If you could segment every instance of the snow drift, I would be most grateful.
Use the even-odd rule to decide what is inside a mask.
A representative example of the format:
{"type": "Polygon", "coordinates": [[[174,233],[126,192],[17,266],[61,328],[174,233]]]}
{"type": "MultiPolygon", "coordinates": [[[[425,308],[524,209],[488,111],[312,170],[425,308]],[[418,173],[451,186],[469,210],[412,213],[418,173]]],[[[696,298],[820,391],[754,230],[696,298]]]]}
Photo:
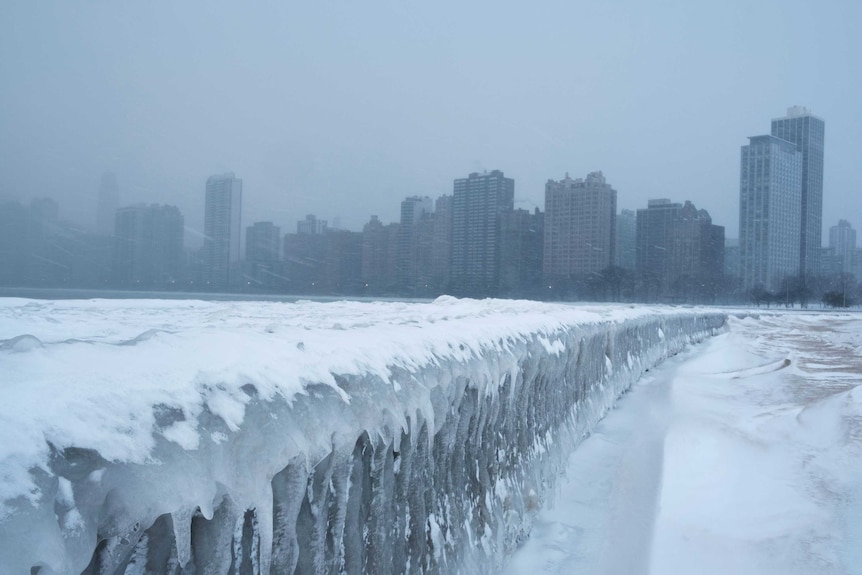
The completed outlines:
{"type": "Polygon", "coordinates": [[[724,314],[706,310],[610,306],[576,306],[527,302],[441,298],[431,303],[276,303],[102,300],[50,302],[10,299],[0,301],[0,379],[4,399],[0,408],[0,573],[152,573],[379,573],[492,572],[527,533],[534,513],[574,446],[643,372],[691,342],[713,334],[725,324],[724,314]]]}

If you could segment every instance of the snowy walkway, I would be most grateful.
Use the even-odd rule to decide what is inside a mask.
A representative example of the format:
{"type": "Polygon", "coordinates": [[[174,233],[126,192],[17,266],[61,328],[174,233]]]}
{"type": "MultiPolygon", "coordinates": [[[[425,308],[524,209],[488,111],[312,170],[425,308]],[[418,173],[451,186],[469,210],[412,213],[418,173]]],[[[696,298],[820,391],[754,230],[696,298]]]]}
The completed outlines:
{"type": "Polygon", "coordinates": [[[694,348],[656,368],[629,393],[572,455],[566,478],[562,478],[553,507],[542,512],[527,543],[514,556],[505,575],[546,573],[619,574],[840,574],[862,573],[862,388],[855,387],[862,383],[862,319],[857,316],[787,314],[760,319],[732,320],[730,331],[694,348]]]}

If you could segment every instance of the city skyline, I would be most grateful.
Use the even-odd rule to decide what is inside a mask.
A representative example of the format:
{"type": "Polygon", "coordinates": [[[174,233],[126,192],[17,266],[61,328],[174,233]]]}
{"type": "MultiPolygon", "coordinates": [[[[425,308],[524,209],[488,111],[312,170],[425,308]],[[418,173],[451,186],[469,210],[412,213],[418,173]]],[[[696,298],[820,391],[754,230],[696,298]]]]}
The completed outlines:
{"type": "Polygon", "coordinates": [[[824,222],[862,213],[862,119],[860,78],[849,73],[862,46],[851,25],[862,17],[862,6],[846,2],[820,4],[768,0],[754,6],[740,1],[711,5],[572,5],[553,3],[529,9],[479,3],[474,5],[270,6],[248,9],[214,1],[205,13],[190,6],[68,5],[60,2],[3,4],[0,17],[15,24],[0,41],[0,80],[6,88],[0,96],[0,156],[5,160],[0,199],[26,202],[35,197],[56,197],[64,218],[90,223],[101,173],[116,172],[124,205],[150,203],[177,205],[187,217],[188,243],[201,244],[203,202],[198,191],[207,175],[232,170],[244,176],[246,191],[244,221],[271,220],[284,229],[310,212],[358,231],[371,213],[394,222],[403,197],[445,195],[455,175],[498,167],[518,182],[518,208],[539,207],[548,176],[601,169],[620,191],[619,208],[636,209],[652,198],[687,197],[728,227],[728,237],[736,237],[738,148],[767,119],[793,105],[804,105],[831,124],[824,170],[824,222]],[[578,35],[547,33],[555,21],[578,26],[578,35]]]}

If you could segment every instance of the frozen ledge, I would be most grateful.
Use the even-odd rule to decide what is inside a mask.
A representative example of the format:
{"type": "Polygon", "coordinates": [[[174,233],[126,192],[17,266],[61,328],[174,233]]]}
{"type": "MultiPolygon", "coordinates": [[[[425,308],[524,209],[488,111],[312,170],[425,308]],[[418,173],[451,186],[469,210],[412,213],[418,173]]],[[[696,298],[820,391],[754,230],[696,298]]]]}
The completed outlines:
{"type": "Polygon", "coordinates": [[[430,304],[131,302],[40,302],[7,299],[0,304],[0,366],[6,402],[0,410],[0,503],[0,572],[40,574],[367,573],[493,573],[530,530],[532,518],[572,450],[622,394],[651,366],[723,328],[726,315],[711,310],[612,306],[581,307],[523,302],[440,299],[430,304]]]}

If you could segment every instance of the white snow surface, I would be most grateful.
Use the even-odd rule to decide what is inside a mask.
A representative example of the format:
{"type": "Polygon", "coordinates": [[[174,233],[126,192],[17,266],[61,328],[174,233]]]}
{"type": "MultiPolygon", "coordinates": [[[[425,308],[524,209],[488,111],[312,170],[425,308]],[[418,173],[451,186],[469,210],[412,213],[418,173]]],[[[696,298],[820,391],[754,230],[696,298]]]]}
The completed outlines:
{"type": "Polygon", "coordinates": [[[594,574],[650,573],[654,575],[699,574],[862,574],[862,315],[844,313],[798,312],[757,314],[729,320],[728,331],[669,360],[643,377],[571,455],[551,504],[538,515],[529,540],[515,554],[504,575],[589,573],[594,574]]]}
{"type": "MultiPolygon", "coordinates": [[[[0,298],[0,572],[78,573],[85,569],[127,565],[128,572],[155,553],[147,543],[169,532],[173,546],[164,558],[166,569],[204,561],[189,532],[195,516],[213,522],[212,541],[228,541],[214,565],[243,561],[262,573],[308,560],[293,525],[282,534],[278,522],[282,513],[325,531],[360,514],[377,517],[366,499],[351,503],[358,476],[350,452],[371,471],[373,494],[377,480],[391,482],[385,517],[407,510],[397,527],[405,540],[424,528],[429,536],[403,550],[388,548],[386,559],[404,558],[404,572],[418,572],[420,558],[453,571],[469,552],[457,540],[463,529],[471,539],[470,546],[499,557],[489,570],[529,531],[531,514],[567,453],[639,375],[692,340],[711,335],[724,321],[723,314],[703,310],[632,306],[579,306],[503,300],[465,300],[443,297],[427,304],[388,302],[277,303],[138,300],[44,301],[0,298]],[[493,483],[469,500],[441,492],[434,503],[400,502],[396,478],[407,475],[405,465],[432,465],[431,448],[471,461],[470,449],[486,449],[498,439],[487,433],[498,423],[516,429],[520,397],[510,389],[535,383],[583,386],[564,421],[543,422],[541,435],[526,438],[520,452],[505,443],[489,455],[494,472],[517,467],[517,476],[484,477],[486,469],[436,470],[435,489],[451,484],[456,471],[467,480],[493,483]],[[295,541],[278,557],[268,555],[279,537],[295,541]],[[464,433],[480,443],[460,453],[464,433]],[[593,373],[593,381],[574,382],[573,374],[593,373]],[[316,503],[329,497],[330,517],[316,503]],[[458,425],[459,412],[473,415],[458,425]],[[90,561],[100,540],[97,563],[90,561]],[[494,403],[502,392],[507,405],[494,403]]],[[[333,566],[373,560],[354,547],[381,535],[371,532],[357,542],[342,534],[335,544],[309,535],[333,566]]]]}

